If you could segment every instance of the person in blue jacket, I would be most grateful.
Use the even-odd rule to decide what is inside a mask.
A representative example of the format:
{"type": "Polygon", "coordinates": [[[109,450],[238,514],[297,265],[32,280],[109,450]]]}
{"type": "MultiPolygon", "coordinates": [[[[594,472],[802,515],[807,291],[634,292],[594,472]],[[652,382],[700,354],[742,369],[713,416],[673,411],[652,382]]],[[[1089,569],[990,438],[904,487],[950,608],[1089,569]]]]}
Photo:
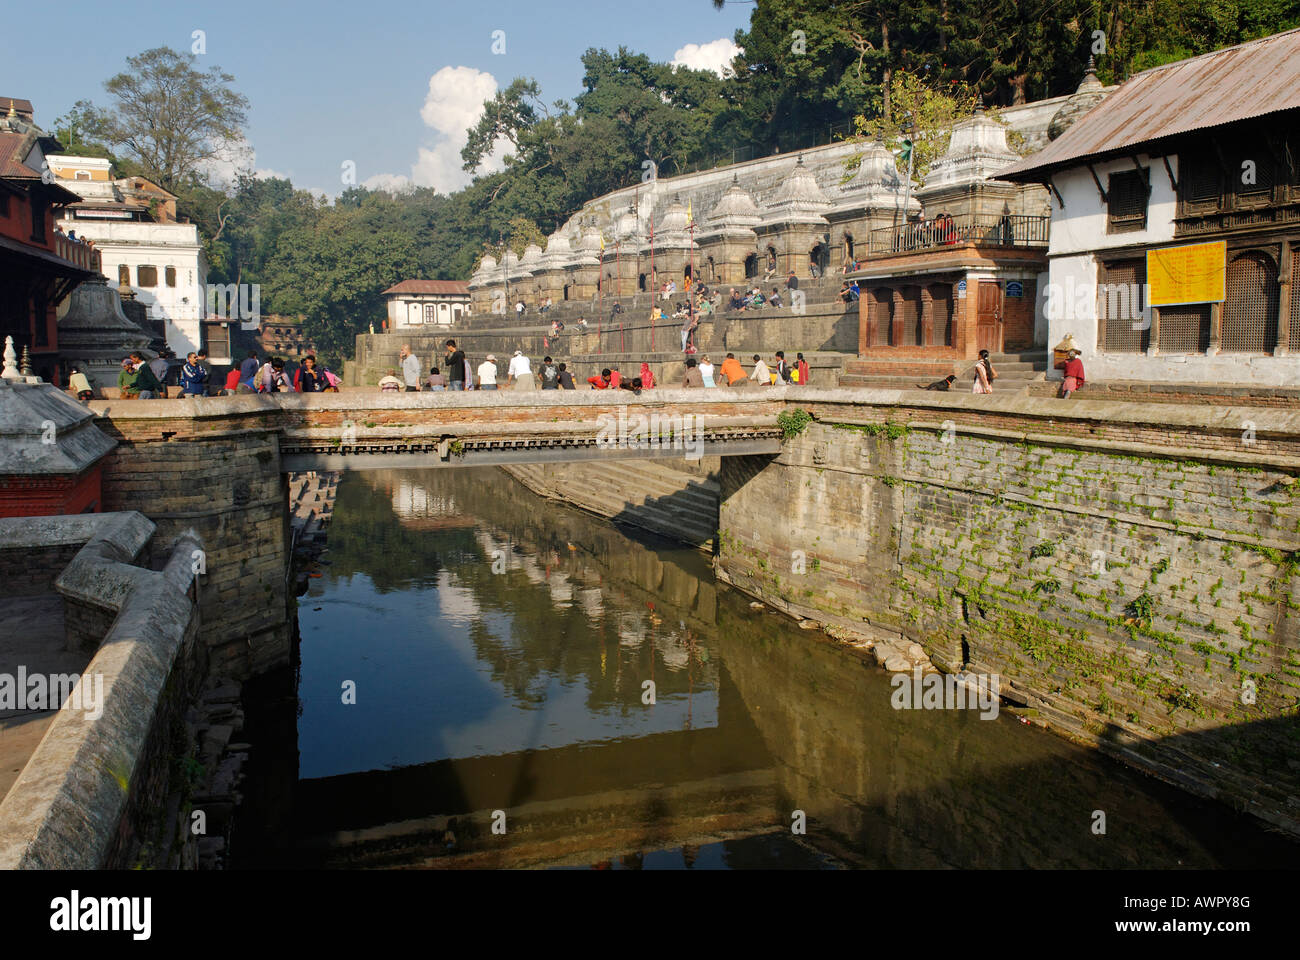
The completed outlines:
{"type": "Polygon", "coordinates": [[[186,362],[182,365],[179,377],[183,397],[200,397],[206,394],[208,376],[206,371],[198,361],[196,352],[190,352],[187,356],[186,362]]]}

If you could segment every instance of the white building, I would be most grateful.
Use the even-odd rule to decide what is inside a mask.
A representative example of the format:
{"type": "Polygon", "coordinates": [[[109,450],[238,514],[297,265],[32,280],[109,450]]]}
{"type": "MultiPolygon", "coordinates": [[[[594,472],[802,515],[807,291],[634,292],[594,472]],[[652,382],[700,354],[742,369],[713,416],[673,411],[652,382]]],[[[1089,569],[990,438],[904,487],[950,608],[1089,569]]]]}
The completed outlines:
{"type": "Polygon", "coordinates": [[[82,196],[82,202],[71,206],[57,225],[65,232],[93,242],[102,257],[102,270],[112,284],[129,286],[154,320],[162,320],[168,346],[180,356],[206,345],[204,334],[204,286],[207,276],[207,265],[196,225],[176,221],[175,196],[142,177],[112,178],[109,160],[53,154],[46,159],[59,184],[82,196]]]}
{"type": "Polygon", "coordinates": [[[1088,379],[1280,386],[1300,381],[1300,255],[1300,169],[1295,160],[1300,147],[1300,29],[1138,73],[1082,115],[1046,148],[998,175],[1000,179],[1044,184],[1052,195],[1047,312],[1049,346],[1071,334],[1080,347],[1088,379]]]}
{"type": "Polygon", "coordinates": [[[388,301],[388,325],[390,330],[421,328],[427,325],[449,326],[470,312],[470,295],[468,283],[459,281],[422,280],[405,280],[382,292],[388,301]]]}

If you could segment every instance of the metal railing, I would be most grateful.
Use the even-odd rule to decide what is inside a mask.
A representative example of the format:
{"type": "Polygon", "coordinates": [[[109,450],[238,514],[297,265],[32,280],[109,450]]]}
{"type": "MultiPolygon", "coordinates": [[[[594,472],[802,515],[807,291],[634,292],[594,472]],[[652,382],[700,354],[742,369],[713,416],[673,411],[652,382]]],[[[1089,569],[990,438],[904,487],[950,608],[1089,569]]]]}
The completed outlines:
{"type": "Polygon", "coordinates": [[[960,214],[951,216],[942,215],[897,226],[872,230],[869,239],[869,254],[885,254],[939,248],[969,243],[984,245],[1030,247],[1047,246],[1050,217],[1041,216],[1013,215],[981,215],[960,214]]]}

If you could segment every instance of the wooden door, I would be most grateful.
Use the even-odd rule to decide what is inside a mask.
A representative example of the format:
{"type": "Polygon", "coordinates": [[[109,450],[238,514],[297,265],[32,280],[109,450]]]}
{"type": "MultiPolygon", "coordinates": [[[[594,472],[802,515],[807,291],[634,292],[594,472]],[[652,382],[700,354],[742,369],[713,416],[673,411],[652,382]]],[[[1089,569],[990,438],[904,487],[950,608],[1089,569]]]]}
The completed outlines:
{"type": "Polygon", "coordinates": [[[977,297],[976,344],[977,350],[988,350],[992,355],[1002,352],[1001,295],[1001,287],[999,281],[978,281],[977,297]]]}

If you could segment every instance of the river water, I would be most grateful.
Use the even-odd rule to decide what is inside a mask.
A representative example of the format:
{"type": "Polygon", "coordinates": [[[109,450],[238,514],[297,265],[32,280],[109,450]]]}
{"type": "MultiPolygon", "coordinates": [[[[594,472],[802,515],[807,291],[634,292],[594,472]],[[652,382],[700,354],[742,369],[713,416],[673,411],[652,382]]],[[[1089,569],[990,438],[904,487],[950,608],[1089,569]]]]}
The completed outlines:
{"type": "Polygon", "coordinates": [[[662,868],[1164,868],[1285,866],[1296,862],[1297,845],[1216,804],[1194,798],[1003,713],[989,720],[970,710],[894,710],[889,677],[856,650],[798,626],[715,581],[706,555],[539,498],[495,468],[347,473],[340,484],[324,564],[299,601],[299,661],[247,688],[251,773],[232,842],[234,866],[662,868]]]}

